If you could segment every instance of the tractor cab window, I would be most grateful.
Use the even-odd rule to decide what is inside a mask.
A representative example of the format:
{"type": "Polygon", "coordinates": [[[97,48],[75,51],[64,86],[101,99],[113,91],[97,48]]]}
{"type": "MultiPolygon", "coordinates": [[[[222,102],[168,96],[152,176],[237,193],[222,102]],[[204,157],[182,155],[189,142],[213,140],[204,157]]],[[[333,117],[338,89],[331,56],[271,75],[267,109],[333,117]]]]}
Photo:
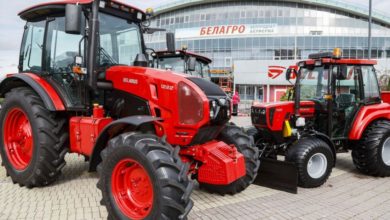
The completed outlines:
{"type": "Polygon", "coordinates": [[[184,57],[167,57],[165,58],[161,58],[159,59],[158,68],[160,69],[169,70],[180,73],[185,73],[184,57]]]}
{"type": "Polygon", "coordinates": [[[195,66],[195,71],[188,71],[189,74],[195,76],[199,77],[203,77],[202,67],[203,65],[198,59],[195,66]]]}
{"type": "Polygon", "coordinates": [[[49,22],[48,27],[47,53],[51,55],[46,58],[46,64],[49,68],[49,72],[52,74],[71,74],[75,59],[76,56],[83,56],[84,50],[84,40],[82,35],[69,34],[65,33],[65,17],[59,17],[54,20],[49,22]]]}
{"type": "Polygon", "coordinates": [[[40,72],[42,69],[42,52],[44,39],[45,27],[46,21],[41,21],[37,22],[27,22],[24,35],[23,42],[21,49],[20,59],[21,71],[26,72],[30,71],[33,72],[40,72]]]}
{"type": "Polygon", "coordinates": [[[117,17],[109,15],[104,13],[99,14],[100,25],[100,29],[99,66],[106,67],[118,64],[127,65],[132,66],[134,62],[137,55],[138,54],[142,53],[142,43],[141,38],[140,29],[138,25],[122,18],[117,17]]]}
{"type": "Polygon", "coordinates": [[[301,92],[300,94],[301,100],[316,100],[320,101],[323,100],[324,95],[327,94],[328,90],[328,86],[329,70],[323,66],[319,66],[321,67],[305,67],[300,69],[300,73],[301,79],[300,78],[301,92]]]}
{"type": "Polygon", "coordinates": [[[47,79],[52,81],[52,83],[57,85],[67,97],[66,103],[74,107],[82,105],[81,97],[82,97],[82,90],[79,85],[80,80],[82,80],[83,76],[73,72],[73,66],[75,66],[75,57],[84,55],[84,43],[85,41],[83,35],[71,34],[65,33],[65,17],[57,17],[49,22],[48,21],[46,41],[45,46],[47,55],[44,59],[45,65],[45,71],[47,74],[47,79]]]}
{"type": "Polygon", "coordinates": [[[376,103],[380,101],[380,96],[379,87],[375,70],[373,66],[361,66],[362,75],[363,79],[364,95],[365,101],[369,103],[376,103]]]}
{"type": "Polygon", "coordinates": [[[202,64],[202,73],[203,77],[211,78],[209,77],[211,77],[210,74],[210,68],[209,64],[203,63],[202,64]]]}
{"type": "MultiPolygon", "coordinates": [[[[348,66],[347,69],[347,75],[346,79],[340,80],[336,80],[335,96],[336,98],[335,100],[338,107],[338,108],[343,109],[349,108],[352,106],[356,105],[360,100],[359,74],[359,66],[348,66]]],[[[337,67],[336,66],[333,68],[335,73],[337,71],[337,67]]]]}

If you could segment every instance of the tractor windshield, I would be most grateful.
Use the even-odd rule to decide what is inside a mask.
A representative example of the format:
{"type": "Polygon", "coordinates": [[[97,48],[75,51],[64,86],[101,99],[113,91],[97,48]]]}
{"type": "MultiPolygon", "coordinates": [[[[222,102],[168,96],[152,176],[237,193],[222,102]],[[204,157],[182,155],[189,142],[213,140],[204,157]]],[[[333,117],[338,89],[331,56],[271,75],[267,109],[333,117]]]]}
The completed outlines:
{"type": "Polygon", "coordinates": [[[203,78],[204,77],[208,77],[209,70],[209,66],[197,60],[195,67],[195,71],[190,71],[187,69],[187,65],[185,59],[186,58],[179,56],[181,57],[173,57],[159,58],[158,64],[158,68],[160,69],[171,70],[175,72],[184,73],[194,76],[203,78]]]}
{"type": "Polygon", "coordinates": [[[301,100],[322,99],[325,94],[327,93],[329,74],[329,70],[324,68],[324,66],[319,66],[321,67],[308,68],[310,67],[304,67],[300,69],[301,80],[300,81],[300,87],[301,85],[300,94],[301,100]]]}
{"type": "Polygon", "coordinates": [[[100,45],[99,50],[100,54],[99,61],[100,66],[109,66],[117,64],[133,65],[135,59],[138,54],[142,53],[142,40],[139,26],[137,24],[122,18],[109,15],[104,13],[99,13],[100,27],[100,45]]]}
{"type": "Polygon", "coordinates": [[[160,58],[158,64],[158,68],[161,69],[175,71],[173,72],[185,73],[185,62],[183,57],[170,57],[166,58],[160,58]]]}

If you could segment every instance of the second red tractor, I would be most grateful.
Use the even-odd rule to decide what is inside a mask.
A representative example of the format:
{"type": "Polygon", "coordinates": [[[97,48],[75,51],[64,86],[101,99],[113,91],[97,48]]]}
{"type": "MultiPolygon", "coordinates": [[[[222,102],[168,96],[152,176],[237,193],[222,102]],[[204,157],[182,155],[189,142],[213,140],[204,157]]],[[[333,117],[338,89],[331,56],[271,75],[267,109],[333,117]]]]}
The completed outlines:
{"type": "Polygon", "coordinates": [[[353,162],[358,170],[366,174],[376,176],[390,176],[390,104],[382,102],[378,81],[374,67],[377,61],[358,59],[344,59],[336,48],[334,53],[321,53],[310,55],[308,60],[299,62],[299,70],[289,69],[286,76],[287,80],[297,77],[290,101],[274,103],[258,103],[253,105],[251,109],[251,118],[254,128],[247,130],[254,138],[263,158],[262,168],[273,167],[266,172],[280,173],[282,169],[276,171],[277,164],[282,164],[279,156],[284,156],[285,164],[291,164],[296,168],[299,185],[303,187],[316,187],[322,185],[328,178],[336,161],[336,153],[352,151],[353,162]],[[267,166],[271,163],[275,166],[267,166]]]}

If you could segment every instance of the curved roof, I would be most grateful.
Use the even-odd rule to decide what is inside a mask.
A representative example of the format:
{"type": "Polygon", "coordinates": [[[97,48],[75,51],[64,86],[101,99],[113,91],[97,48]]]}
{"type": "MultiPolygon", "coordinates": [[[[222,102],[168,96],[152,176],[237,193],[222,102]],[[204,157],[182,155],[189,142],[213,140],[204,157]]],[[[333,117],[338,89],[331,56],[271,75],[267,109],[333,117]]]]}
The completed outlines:
{"type": "MultiPolygon", "coordinates": [[[[63,11],[66,4],[79,4],[81,5],[90,4],[94,1],[92,0],[64,0],[60,1],[48,2],[44,3],[35,5],[25,9],[18,14],[21,18],[25,20],[32,19],[39,17],[45,14],[47,14],[58,11],[63,11]]],[[[145,12],[133,6],[124,3],[118,0],[110,0],[106,2],[108,2],[122,6],[124,6],[142,13],[143,14],[145,14],[145,12]]]]}
{"type": "MultiPolygon", "coordinates": [[[[368,18],[369,13],[368,8],[361,5],[354,4],[354,5],[350,4],[337,0],[273,0],[276,2],[286,2],[299,3],[316,6],[320,6],[325,8],[329,8],[350,13],[361,17],[368,18]]],[[[186,7],[198,5],[203,4],[221,2],[226,2],[226,0],[175,0],[177,1],[160,6],[155,9],[156,13],[154,14],[156,15],[175,10],[181,9],[186,7]]],[[[390,25],[390,17],[386,15],[373,10],[372,17],[374,21],[388,25],[390,25]]],[[[227,0],[230,1],[236,1],[234,0],[227,0]]]]}
{"type": "Polygon", "coordinates": [[[199,60],[200,61],[208,64],[212,62],[212,60],[207,57],[189,51],[181,50],[176,50],[176,52],[164,51],[156,51],[156,53],[159,57],[168,56],[166,57],[182,56],[187,55],[192,56],[199,60]],[[179,54],[176,54],[177,53],[179,54]]]}

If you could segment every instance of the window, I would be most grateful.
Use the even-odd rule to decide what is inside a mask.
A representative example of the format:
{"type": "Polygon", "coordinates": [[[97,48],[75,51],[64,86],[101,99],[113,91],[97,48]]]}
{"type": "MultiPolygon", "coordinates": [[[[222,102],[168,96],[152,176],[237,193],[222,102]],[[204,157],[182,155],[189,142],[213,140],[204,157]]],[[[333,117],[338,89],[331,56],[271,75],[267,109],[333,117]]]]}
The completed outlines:
{"type": "Polygon", "coordinates": [[[22,71],[34,71],[38,72],[42,70],[42,52],[44,35],[45,21],[38,22],[31,22],[27,23],[27,29],[25,30],[23,44],[24,42],[21,52],[21,59],[20,63],[22,64],[22,71]]]}
{"type": "Polygon", "coordinates": [[[101,13],[100,16],[100,35],[100,65],[103,66],[118,64],[132,65],[137,55],[138,54],[142,53],[141,34],[140,36],[139,28],[136,24],[129,22],[124,19],[101,13]]]}
{"type": "Polygon", "coordinates": [[[379,90],[379,86],[378,84],[376,75],[374,67],[370,66],[363,66],[361,67],[363,80],[364,92],[365,101],[371,102],[374,101],[378,100],[380,96],[379,90]]]}
{"type": "Polygon", "coordinates": [[[76,56],[82,56],[84,47],[83,44],[79,47],[80,42],[83,43],[85,41],[82,41],[83,36],[79,35],[69,34],[65,33],[65,17],[61,17],[49,22],[48,28],[48,34],[47,51],[50,56],[46,62],[46,64],[49,68],[50,73],[57,74],[61,74],[72,73],[72,67],[76,56]]]}
{"type": "MultiPolygon", "coordinates": [[[[46,38],[47,40],[45,44],[47,57],[45,57],[45,66],[50,74],[49,78],[59,85],[67,95],[69,100],[73,106],[81,105],[80,91],[74,82],[76,78],[73,69],[76,56],[83,56],[84,52],[84,44],[83,35],[71,34],[65,33],[65,17],[58,17],[48,23],[47,35],[46,38]]],[[[82,31],[84,28],[82,24],[82,31]]]]}

